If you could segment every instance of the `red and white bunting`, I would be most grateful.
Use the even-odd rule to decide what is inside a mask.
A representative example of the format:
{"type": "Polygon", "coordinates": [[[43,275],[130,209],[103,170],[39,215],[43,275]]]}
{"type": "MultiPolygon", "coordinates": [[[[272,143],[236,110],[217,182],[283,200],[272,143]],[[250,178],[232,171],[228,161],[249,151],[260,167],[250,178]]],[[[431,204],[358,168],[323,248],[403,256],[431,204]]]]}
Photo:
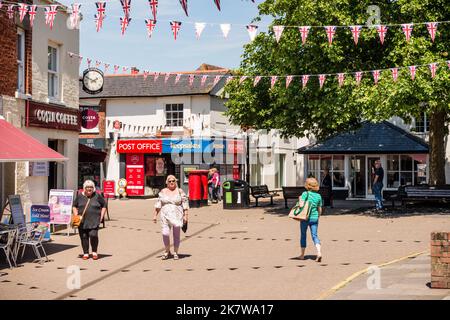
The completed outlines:
{"type": "Polygon", "coordinates": [[[33,27],[35,17],[37,8],[37,5],[33,5],[29,6],[29,11],[28,11],[30,22],[30,26],[33,27]]]}
{"type": "Polygon", "coordinates": [[[188,12],[188,5],[187,1],[189,0],[179,0],[180,3],[187,17],[188,15],[189,17],[188,12]]]}
{"type": "Polygon", "coordinates": [[[158,72],[154,72],[153,77],[154,75],[154,81],[155,83],[158,79],[160,75],[160,73],[158,72]]]}
{"type": "Polygon", "coordinates": [[[450,68],[450,60],[448,60],[447,63],[449,70],[450,68]]]}
{"type": "Polygon", "coordinates": [[[411,24],[402,24],[402,31],[404,32],[406,39],[407,42],[409,42],[412,34],[413,28],[413,24],[409,23],[411,24]]]}
{"type": "Polygon", "coordinates": [[[106,3],[104,2],[96,2],[97,11],[97,15],[95,16],[97,29],[97,33],[102,27],[104,18],[105,18],[106,7],[106,3]]]}
{"type": "Polygon", "coordinates": [[[226,40],[228,36],[231,29],[231,24],[220,24],[220,27],[223,35],[226,40]]]}
{"type": "Polygon", "coordinates": [[[192,87],[195,77],[195,75],[190,74],[189,77],[189,85],[192,87]]]}
{"type": "Polygon", "coordinates": [[[273,29],[277,43],[279,42],[285,27],[283,26],[274,26],[273,29]]]}
{"type": "Polygon", "coordinates": [[[362,26],[358,25],[354,26],[350,26],[350,29],[352,33],[355,45],[357,45],[359,40],[360,35],[362,28],[362,26]]]}
{"type": "Polygon", "coordinates": [[[171,21],[173,22],[170,22],[171,27],[174,37],[175,41],[176,40],[181,27],[181,22],[175,21],[171,21]]]}
{"type": "Polygon", "coordinates": [[[165,76],[164,83],[166,84],[168,81],[171,75],[171,73],[166,73],[165,76]]]}
{"type": "Polygon", "coordinates": [[[326,79],[326,75],[325,74],[321,74],[320,76],[319,74],[319,80],[320,88],[321,90],[324,84],[326,79]]]}
{"type": "Polygon", "coordinates": [[[89,68],[91,67],[91,63],[93,61],[89,58],[87,58],[88,69],[89,68]]]}
{"type": "Polygon", "coordinates": [[[149,74],[149,72],[145,70],[144,69],[143,76],[144,80],[146,80],[149,74]]]}
{"type": "Polygon", "coordinates": [[[20,3],[19,6],[19,12],[20,22],[22,22],[26,15],[28,11],[28,6],[26,4],[22,3],[20,3]]]}
{"type": "Polygon", "coordinates": [[[221,10],[220,4],[220,0],[214,0],[214,2],[216,5],[219,11],[221,10]]]}
{"type": "Polygon", "coordinates": [[[271,88],[273,89],[278,79],[278,76],[271,76],[271,88]]]}
{"type": "Polygon", "coordinates": [[[254,80],[254,84],[253,82],[254,87],[256,87],[262,78],[261,76],[256,76],[254,80]]]}
{"type": "Polygon", "coordinates": [[[325,29],[326,31],[329,44],[330,45],[332,44],[334,36],[336,32],[336,26],[326,26],[325,29]]]}
{"type": "Polygon", "coordinates": [[[121,28],[121,32],[122,36],[123,36],[131,20],[132,19],[127,16],[123,17],[122,19],[122,17],[120,18],[121,28]]]}
{"type": "Polygon", "coordinates": [[[356,84],[359,85],[360,85],[362,79],[363,73],[364,72],[356,72],[355,74],[356,84]]]}
{"type": "Polygon", "coordinates": [[[70,5],[72,8],[70,16],[71,26],[74,29],[78,27],[80,19],[80,10],[81,4],[75,3],[70,5]]]}
{"type": "Polygon", "coordinates": [[[15,13],[14,10],[15,5],[8,5],[7,13],[10,20],[13,20],[14,18],[15,13]]]}
{"type": "Polygon", "coordinates": [[[148,37],[151,38],[153,32],[156,26],[156,20],[148,19],[146,19],[145,22],[147,30],[148,37]]]}
{"type": "Polygon", "coordinates": [[[95,65],[96,67],[97,68],[103,63],[101,61],[97,60],[96,61],[95,65]]]}
{"type": "Polygon", "coordinates": [[[218,83],[222,77],[223,76],[217,75],[217,77],[216,75],[213,83],[213,87],[215,87],[218,83]]]}
{"type": "Polygon", "coordinates": [[[413,80],[415,79],[416,71],[417,70],[416,66],[409,66],[410,73],[411,75],[411,79],[413,80]]]}
{"type": "Polygon", "coordinates": [[[206,26],[206,23],[197,23],[199,22],[195,23],[195,27],[196,35],[197,40],[199,40],[201,36],[201,35],[204,30],[206,26]]]}
{"type": "Polygon", "coordinates": [[[248,77],[246,76],[241,76],[239,82],[240,86],[248,77]]]}
{"type": "Polygon", "coordinates": [[[83,60],[83,57],[81,56],[79,56],[79,62],[80,66],[83,60]]]}
{"type": "Polygon", "coordinates": [[[388,27],[383,25],[377,25],[376,28],[379,35],[381,44],[383,45],[384,43],[385,38],[387,33],[388,27]]]}
{"type": "Polygon", "coordinates": [[[303,75],[302,78],[302,83],[303,89],[306,87],[309,80],[309,75],[303,75]]]}
{"type": "Polygon", "coordinates": [[[208,75],[203,75],[201,79],[201,86],[204,86],[208,78],[208,75]]]}
{"type": "Polygon", "coordinates": [[[310,26],[303,26],[299,28],[301,35],[302,40],[302,44],[305,45],[305,43],[306,43],[310,28],[310,26]]]}
{"type": "Polygon", "coordinates": [[[372,71],[372,72],[375,84],[379,84],[378,83],[380,77],[381,71],[379,70],[376,70],[372,71]]]}
{"type": "Polygon", "coordinates": [[[114,66],[114,73],[115,75],[118,71],[120,67],[121,66],[115,65],[114,66]]]}
{"type": "Polygon", "coordinates": [[[130,18],[129,20],[131,20],[130,16],[131,10],[131,0],[120,0],[124,14],[125,17],[130,18]]]}
{"type": "Polygon", "coordinates": [[[107,73],[110,66],[110,64],[104,63],[104,73],[106,74],[107,73]]]}
{"type": "Polygon", "coordinates": [[[158,0],[149,0],[149,4],[153,15],[153,20],[157,21],[157,12],[158,4],[158,0]]]}
{"type": "Polygon", "coordinates": [[[398,78],[398,68],[391,68],[391,71],[394,82],[397,82],[398,78]]]}
{"type": "Polygon", "coordinates": [[[45,14],[46,24],[50,26],[50,29],[52,29],[57,12],[58,5],[52,5],[49,7],[45,7],[45,14]]]}
{"type": "Polygon", "coordinates": [[[175,84],[177,84],[179,82],[182,75],[181,74],[177,74],[175,80],[175,84]]]}
{"type": "Polygon", "coordinates": [[[95,14],[94,18],[96,26],[96,32],[99,32],[102,27],[103,18],[100,16],[98,15],[100,14],[95,14]]]}
{"type": "Polygon", "coordinates": [[[434,79],[436,75],[437,69],[437,63],[431,63],[430,65],[429,63],[429,67],[431,72],[431,77],[434,79]]]}
{"type": "Polygon", "coordinates": [[[287,76],[286,79],[286,87],[287,89],[290,85],[293,79],[293,76],[287,76]]]}
{"type": "Polygon", "coordinates": [[[426,24],[427,28],[428,31],[430,35],[433,42],[434,42],[437,30],[438,23],[436,22],[430,22],[426,24]]]}
{"type": "Polygon", "coordinates": [[[125,73],[127,72],[129,68],[124,66],[123,68],[122,66],[122,72],[125,73]]]}
{"type": "Polygon", "coordinates": [[[234,78],[234,76],[228,76],[226,80],[226,85],[230,83],[234,78]]]}
{"type": "Polygon", "coordinates": [[[345,74],[343,73],[339,73],[338,75],[338,79],[339,87],[342,87],[344,83],[345,78],[345,74]]]}
{"type": "Polygon", "coordinates": [[[250,37],[251,41],[253,41],[255,39],[258,32],[258,26],[256,25],[247,25],[246,27],[250,37]]]}

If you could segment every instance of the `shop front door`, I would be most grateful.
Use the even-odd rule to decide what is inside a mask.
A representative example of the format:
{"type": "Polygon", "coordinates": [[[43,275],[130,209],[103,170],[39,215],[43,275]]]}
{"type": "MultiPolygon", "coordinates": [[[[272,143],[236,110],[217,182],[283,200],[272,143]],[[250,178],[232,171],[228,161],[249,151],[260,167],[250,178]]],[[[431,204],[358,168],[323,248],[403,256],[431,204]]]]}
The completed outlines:
{"type": "Polygon", "coordinates": [[[350,177],[352,192],[352,197],[357,198],[366,198],[366,156],[352,156],[351,161],[351,173],[350,177]]]}

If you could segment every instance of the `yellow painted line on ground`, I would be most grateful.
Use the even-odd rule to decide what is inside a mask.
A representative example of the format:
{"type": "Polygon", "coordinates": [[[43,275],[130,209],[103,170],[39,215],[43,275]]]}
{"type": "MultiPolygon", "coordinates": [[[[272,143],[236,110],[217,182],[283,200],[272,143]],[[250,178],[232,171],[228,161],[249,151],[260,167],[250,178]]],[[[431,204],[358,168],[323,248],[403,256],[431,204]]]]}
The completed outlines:
{"type": "MultiPolygon", "coordinates": [[[[349,283],[359,276],[366,273],[370,267],[368,267],[364,269],[355,273],[349,277],[342,281],[332,288],[326,292],[320,295],[316,300],[324,300],[334,294],[339,290],[346,286],[349,283]]],[[[425,250],[425,251],[414,253],[407,256],[396,259],[376,266],[380,267],[379,268],[383,267],[411,258],[421,255],[428,252],[428,250],[425,250]]]]}

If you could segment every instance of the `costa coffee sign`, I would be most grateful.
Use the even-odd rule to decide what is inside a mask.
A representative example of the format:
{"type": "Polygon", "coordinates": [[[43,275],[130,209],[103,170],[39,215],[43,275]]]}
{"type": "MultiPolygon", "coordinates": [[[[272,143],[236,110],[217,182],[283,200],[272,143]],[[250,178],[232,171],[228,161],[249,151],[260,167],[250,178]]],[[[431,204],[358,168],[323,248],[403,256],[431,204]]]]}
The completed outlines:
{"type": "Polygon", "coordinates": [[[99,116],[97,111],[93,109],[91,109],[85,108],[81,113],[81,124],[82,128],[90,130],[93,129],[97,128],[97,127],[99,123],[99,116]]]}
{"type": "Polygon", "coordinates": [[[52,106],[47,104],[34,102],[35,101],[27,101],[26,110],[26,127],[37,127],[55,129],[75,131],[80,132],[80,120],[79,111],[67,108],[52,106]]]}
{"type": "Polygon", "coordinates": [[[162,140],[117,140],[117,152],[120,153],[162,153],[162,140]]]}

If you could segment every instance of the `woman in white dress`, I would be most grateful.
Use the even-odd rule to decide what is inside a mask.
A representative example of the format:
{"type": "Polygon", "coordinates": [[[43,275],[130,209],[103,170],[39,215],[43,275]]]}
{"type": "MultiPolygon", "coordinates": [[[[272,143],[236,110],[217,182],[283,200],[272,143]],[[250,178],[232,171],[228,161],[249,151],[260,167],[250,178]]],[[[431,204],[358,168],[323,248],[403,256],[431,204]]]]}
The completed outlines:
{"type": "Polygon", "coordinates": [[[180,232],[183,222],[188,222],[188,212],[189,206],[187,197],[183,190],[179,189],[177,184],[177,180],[174,175],[169,175],[166,180],[167,188],[161,190],[158,196],[158,199],[155,205],[155,210],[153,218],[153,222],[156,223],[158,214],[160,214],[160,220],[162,229],[162,233],[165,250],[164,254],[162,255],[162,259],[165,260],[171,256],[170,249],[170,229],[173,229],[174,247],[174,254],[173,256],[174,260],[178,260],[178,251],[180,243],[180,232]]]}

